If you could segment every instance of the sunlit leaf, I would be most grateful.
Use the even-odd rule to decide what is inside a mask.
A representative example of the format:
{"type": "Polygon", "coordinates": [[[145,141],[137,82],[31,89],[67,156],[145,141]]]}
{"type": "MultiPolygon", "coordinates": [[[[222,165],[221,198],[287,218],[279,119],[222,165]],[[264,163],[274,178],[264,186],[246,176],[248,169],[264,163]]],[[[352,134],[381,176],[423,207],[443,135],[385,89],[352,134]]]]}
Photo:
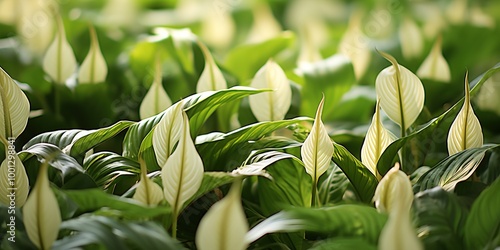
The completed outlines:
{"type": "Polygon", "coordinates": [[[90,31],[91,41],[90,48],[89,52],[85,58],[79,70],[78,77],[78,83],[97,83],[104,82],[106,78],[108,70],[106,63],[100,48],[95,29],[91,25],[90,31]]]}
{"type": "MultiPolygon", "coordinates": [[[[0,139],[6,140],[17,137],[23,132],[26,127],[28,121],[30,110],[30,104],[27,97],[19,87],[7,73],[1,68],[0,69],[0,139]]],[[[7,141],[1,141],[4,143],[7,141]]]]}
{"type": "Polygon", "coordinates": [[[377,95],[380,100],[380,106],[387,114],[389,118],[398,124],[405,130],[409,128],[412,125],[419,115],[423,108],[425,96],[424,88],[419,78],[414,74],[403,66],[399,65],[395,58],[385,53],[380,52],[382,56],[391,62],[392,66],[390,66],[381,71],[378,75],[375,82],[377,95]]]}
{"type": "Polygon", "coordinates": [[[227,88],[227,83],[221,71],[217,65],[212,55],[208,49],[203,43],[199,42],[199,45],[203,53],[205,60],[205,65],[202,73],[197,83],[196,92],[199,93],[206,91],[213,91],[225,89],[227,88]]]}
{"type": "Polygon", "coordinates": [[[24,166],[16,153],[12,154],[8,154],[6,158],[2,163],[0,167],[0,203],[10,206],[13,201],[16,207],[22,207],[25,203],[28,196],[29,188],[29,181],[24,166]]]}
{"type": "Polygon", "coordinates": [[[56,198],[50,187],[50,183],[48,177],[48,162],[45,162],[40,169],[34,188],[32,189],[28,198],[23,208],[23,220],[28,235],[31,241],[40,249],[50,249],[52,245],[57,238],[61,221],[61,217],[60,212],[56,198]]]}
{"type": "Polygon", "coordinates": [[[466,74],[465,83],[465,100],[462,108],[455,119],[450,128],[447,141],[448,149],[449,154],[451,155],[466,149],[475,147],[479,147],[483,145],[483,138],[482,129],[478,119],[474,113],[470,101],[470,94],[468,78],[466,74]]]}
{"type": "Polygon", "coordinates": [[[419,68],[417,74],[420,78],[443,82],[448,82],[451,80],[451,76],[450,69],[446,60],[442,54],[441,48],[442,44],[442,39],[440,35],[431,50],[429,54],[419,68]]]}
{"type": "Polygon", "coordinates": [[[183,119],[182,120],[183,115],[182,114],[183,102],[181,101],[167,109],[163,116],[154,129],[152,143],[158,165],[163,168],[167,160],[173,152],[175,146],[181,137],[182,133],[183,119]]]}
{"type": "Polygon", "coordinates": [[[143,119],[156,115],[163,111],[173,104],[162,85],[162,79],[161,62],[157,59],[155,67],[154,79],[152,84],[150,88],[141,103],[140,108],[140,118],[143,119]]]}
{"type": "Polygon", "coordinates": [[[53,41],[49,47],[43,59],[43,68],[45,72],[55,83],[60,84],[64,84],[72,76],[75,71],[77,67],[77,63],[72,49],[70,45],[67,40],[63,25],[62,20],[59,19],[57,23],[58,30],[55,36],[53,41]]]}
{"type": "Polygon", "coordinates": [[[249,97],[250,106],[253,114],[254,114],[258,121],[270,121],[283,120],[291,104],[291,100],[292,94],[290,84],[284,72],[276,62],[269,60],[256,74],[250,86],[257,89],[272,89],[272,92],[263,93],[255,95],[249,97]]]}
{"type": "Polygon", "coordinates": [[[241,250],[246,249],[248,244],[245,240],[245,236],[249,229],[248,223],[241,202],[240,194],[241,190],[241,180],[236,180],[227,196],[212,206],[202,219],[198,227],[196,235],[196,245],[201,250],[209,250],[228,249],[241,250]]]}

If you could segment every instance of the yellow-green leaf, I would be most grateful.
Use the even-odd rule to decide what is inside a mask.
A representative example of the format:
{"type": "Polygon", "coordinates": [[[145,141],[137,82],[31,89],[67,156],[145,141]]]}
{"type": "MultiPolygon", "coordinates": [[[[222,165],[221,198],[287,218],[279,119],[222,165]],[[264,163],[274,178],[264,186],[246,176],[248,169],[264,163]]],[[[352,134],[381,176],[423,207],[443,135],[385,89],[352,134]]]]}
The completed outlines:
{"type": "Polygon", "coordinates": [[[451,76],[450,69],[446,60],[442,54],[441,48],[442,40],[440,36],[435,43],[431,51],[417,71],[417,75],[421,78],[426,79],[430,79],[436,81],[444,82],[448,82],[451,80],[451,76]]]}
{"type": "Polygon", "coordinates": [[[249,101],[252,112],[254,114],[258,121],[270,121],[283,120],[291,104],[291,100],[292,94],[289,82],[282,68],[275,62],[269,59],[268,61],[256,74],[251,83],[251,87],[259,89],[272,89],[272,92],[267,92],[249,96],[249,101]]]}
{"type": "Polygon", "coordinates": [[[380,52],[381,55],[391,62],[392,65],[382,70],[378,75],[375,82],[377,95],[380,100],[380,106],[385,111],[389,118],[406,130],[412,125],[419,115],[423,108],[425,97],[424,89],[422,83],[418,77],[406,68],[398,64],[395,58],[386,53],[380,52]]]}
{"type": "Polygon", "coordinates": [[[23,92],[6,72],[0,67],[0,138],[6,141],[10,137],[17,137],[24,131],[29,117],[30,109],[30,104],[26,96],[23,92]]]}
{"type": "Polygon", "coordinates": [[[380,117],[380,112],[379,103],[377,102],[375,113],[373,116],[371,124],[367,132],[361,151],[361,160],[364,165],[380,180],[381,177],[376,168],[380,155],[384,152],[385,148],[391,144],[394,140],[395,136],[383,126],[380,117]]]}
{"type": "Polygon", "coordinates": [[[144,161],[141,158],[140,162],[141,170],[141,177],[136,189],[135,193],[132,198],[142,203],[150,206],[154,206],[160,203],[164,198],[162,189],[159,185],[148,178],[147,173],[147,168],[144,161]]]}
{"type": "Polygon", "coordinates": [[[334,149],[332,142],[322,121],[321,122],[322,109],[323,111],[324,97],[320,103],[318,107],[314,122],[311,130],[308,136],[304,142],[301,148],[301,154],[302,160],[307,173],[313,178],[313,182],[317,182],[319,178],[328,168],[330,164],[334,149]]]}
{"type": "Polygon", "coordinates": [[[241,180],[236,180],[227,196],[212,206],[202,219],[198,227],[196,235],[196,244],[199,250],[243,250],[247,248],[248,244],[245,240],[245,236],[249,229],[248,223],[242,206],[240,197],[241,187],[241,180]]]}
{"type": "Polygon", "coordinates": [[[205,60],[205,64],[204,69],[197,83],[197,87],[196,92],[199,93],[206,91],[214,91],[218,90],[227,89],[227,83],[221,71],[218,67],[215,61],[207,47],[203,43],[199,42],[198,43],[203,53],[205,60]]]}
{"type": "Polygon", "coordinates": [[[451,155],[466,149],[470,148],[479,147],[483,145],[483,135],[481,126],[479,121],[474,112],[470,102],[470,98],[468,77],[466,74],[465,83],[465,99],[462,108],[455,119],[450,128],[447,141],[448,149],[449,154],[451,155]]]}
{"type": "Polygon", "coordinates": [[[6,158],[2,163],[0,167],[0,203],[9,206],[13,204],[17,207],[22,207],[25,203],[28,196],[29,188],[29,181],[24,166],[16,153],[13,154],[8,154],[6,158]]]}
{"type": "Polygon", "coordinates": [[[196,193],[200,186],[203,178],[203,174],[204,170],[201,158],[197,152],[190,135],[189,122],[188,118],[185,112],[182,112],[182,121],[181,136],[178,145],[172,154],[167,160],[161,171],[161,176],[165,198],[173,209],[173,214],[174,216],[178,215],[183,204],[196,193]]]}
{"type": "Polygon", "coordinates": [[[78,79],[78,83],[97,83],[104,82],[106,78],[108,69],[107,68],[106,62],[102,54],[95,30],[91,25],[90,31],[91,41],[90,49],[79,70],[78,79]]]}
{"type": "Polygon", "coordinates": [[[59,19],[57,23],[58,30],[55,36],[53,41],[49,47],[44,57],[43,62],[43,68],[45,72],[55,83],[60,84],[64,84],[72,75],[75,71],[77,67],[77,63],[72,49],[70,45],[67,40],[63,25],[62,20],[59,19]]]}
{"type": "Polygon", "coordinates": [[[161,63],[159,59],[156,60],[154,78],[153,83],[145,96],[140,106],[140,118],[143,119],[156,115],[163,111],[172,105],[171,101],[162,85],[162,78],[161,63]]]}
{"type": "Polygon", "coordinates": [[[180,101],[168,108],[162,118],[155,127],[154,129],[152,142],[155,155],[157,162],[160,167],[163,167],[174,150],[175,146],[181,137],[183,126],[182,110],[184,102],[180,101]]]}
{"type": "Polygon", "coordinates": [[[23,208],[23,220],[29,239],[40,249],[46,250],[50,249],[53,243],[57,238],[61,221],[61,217],[60,212],[56,198],[50,187],[50,183],[48,177],[48,162],[46,161],[40,168],[36,183],[29,196],[23,208]]]}

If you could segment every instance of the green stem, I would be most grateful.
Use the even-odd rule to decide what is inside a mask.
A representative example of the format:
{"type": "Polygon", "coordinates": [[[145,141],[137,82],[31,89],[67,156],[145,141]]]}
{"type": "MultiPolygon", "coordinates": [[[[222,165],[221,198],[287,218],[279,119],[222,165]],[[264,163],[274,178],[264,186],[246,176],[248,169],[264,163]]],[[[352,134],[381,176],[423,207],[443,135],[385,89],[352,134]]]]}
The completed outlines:
{"type": "Polygon", "coordinates": [[[172,235],[173,239],[176,239],[177,231],[177,212],[174,210],[172,214],[172,235]]]}
{"type": "Polygon", "coordinates": [[[57,120],[62,120],[62,117],[60,108],[61,104],[60,91],[56,85],[54,85],[54,112],[57,120]]]}
{"type": "Polygon", "coordinates": [[[312,192],[311,203],[311,207],[316,207],[318,206],[317,193],[317,181],[315,180],[313,180],[312,187],[312,192]]]}

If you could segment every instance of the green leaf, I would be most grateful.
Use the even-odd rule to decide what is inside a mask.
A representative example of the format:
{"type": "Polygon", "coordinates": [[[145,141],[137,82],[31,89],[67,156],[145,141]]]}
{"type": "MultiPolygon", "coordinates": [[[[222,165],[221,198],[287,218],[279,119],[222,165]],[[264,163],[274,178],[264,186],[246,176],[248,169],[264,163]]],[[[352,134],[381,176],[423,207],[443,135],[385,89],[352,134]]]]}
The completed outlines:
{"type": "Polygon", "coordinates": [[[334,56],[312,64],[304,64],[300,69],[303,73],[305,82],[302,88],[301,94],[302,92],[301,114],[310,117],[314,117],[316,110],[316,106],[317,100],[320,100],[323,94],[326,96],[323,114],[323,120],[328,121],[332,120],[337,109],[337,106],[344,94],[348,92],[355,82],[354,70],[351,61],[346,57],[342,55],[334,55],[334,56]]]}
{"type": "Polygon", "coordinates": [[[252,78],[258,70],[261,67],[265,64],[267,60],[291,45],[295,40],[295,35],[288,31],[282,33],[278,36],[260,43],[241,45],[230,51],[225,60],[224,64],[227,69],[238,77],[241,83],[252,78]]]}
{"type": "Polygon", "coordinates": [[[53,247],[54,250],[73,249],[85,249],[90,248],[95,249],[96,245],[108,249],[142,249],[147,250],[174,249],[185,249],[181,244],[169,236],[165,229],[156,223],[150,222],[123,221],[113,218],[101,216],[83,216],[75,219],[69,220],[62,223],[61,229],[72,231],[72,234],[56,242],[53,247]]]}
{"type": "MultiPolygon", "coordinates": [[[[449,109],[444,113],[428,122],[412,133],[405,137],[398,139],[388,146],[384,152],[380,157],[377,166],[379,172],[383,177],[393,165],[393,160],[398,153],[399,150],[409,141],[416,138],[421,141],[428,141],[432,144],[433,133],[439,132],[439,133],[443,134],[443,128],[439,127],[444,123],[445,120],[452,119],[456,114],[464,102],[465,97],[463,97],[449,109]]],[[[470,93],[471,97],[478,92],[484,82],[494,74],[500,71],[500,63],[497,63],[496,65],[473,80],[470,84],[472,88],[470,93]]]]}
{"type": "Polygon", "coordinates": [[[354,249],[373,250],[377,250],[377,246],[374,244],[372,244],[361,238],[356,238],[352,237],[354,238],[337,238],[329,239],[322,241],[319,242],[313,246],[310,250],[337,250],[354,249]]]}
{"type": "Polygon", "coordinates": [[[468,149],[450,156],[444,159],[431,169],[422,175],[414,187],[414,191],[423,191],[440,185],[444,190],[453,190],[456,184],[459,182],[467,180],[475,171],[483,159],[487,151],[496,148],[500,147],[500,145],[493,145],[486,145],[480,148],[474,148],[468,149]]]}
{"type": "Polygon", "coordinates": [[[284,210],[268,218],[251,229],[247,235],[247,241],[252,242],[266,234],[278,232],[297,232],[303,230],[333,237],[358,237],[366,241],[371,244],[376,244],[380,233],[387,219],[387,215],[378,213],[375,208],[363,205],[346,204],[331,207],[315,208],[292,208],[284,210]]]}
{"type": "Polygon", "coordinates": [[[473,204],[466,222],[465,225],[465,242],[468,249],[494,249],[500,247],[500,213],[498,212],[500,209],[500,199],[498,198],[500,191],[500,179],[498,179],[483,191],[473,204]]]}
{"type": "Polygon", "coordinates": [[[342,201],[344,194],[347,189],[349,184],[349,180],[342,170],[336,165],[332,164],[328,170],[326,177],[322,182],[320,178],[320,183],[318,190],[320,201],[322,205],[333,204],[342,201]]]}
{"type": "Polygon", "coordinates": [[[139,178],[140,166],[138,162],[111,152],[99,152],[88,157],[85,161],[83,166],[86,170],[88,175],[89,175],[93,178],[97,185],[105,190],[118,190],[123,191],[129,188],[129,184],[133,185],[138,178],[139,178]]]}
{"type": "Polygon", "coordinates": [[[459,201],[456,195],[448,192],[439,187],[436,187],[416,194],[413,204],[414,220],[417,232],[426,249],[430,250],[434,249],[438,250],[442,249],[457,250],[463,249],[463,239],[465,222],[468,214],[467,209],[459,201]]]}
{"type": "Polygon", "coordinates": [[[333,155],[333,160],[342,170],[349,179],[358,195],[363,202],[368,203],[372,203],[372,198],[375,192],[378,182],[377,178],[370,172],[366,166],[365,166],[344,147],[336,143],[333,143],[335,148],[333,155]]]}

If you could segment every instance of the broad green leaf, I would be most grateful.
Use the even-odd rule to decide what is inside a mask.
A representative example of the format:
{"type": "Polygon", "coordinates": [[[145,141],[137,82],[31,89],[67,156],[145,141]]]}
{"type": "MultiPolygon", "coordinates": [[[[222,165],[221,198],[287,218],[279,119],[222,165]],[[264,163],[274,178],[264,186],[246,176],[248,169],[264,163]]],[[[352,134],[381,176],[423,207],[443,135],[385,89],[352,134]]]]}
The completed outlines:
{"type": "Polygon", "coordinates": [[[404,17],[399,27],[399,32],[398,32],[402,53],[406,59],[417,58],[421,55],[424,47],[424,42],[422,34],[418,26],[412,18],[408,17],[404,17]]]}
{"type": "Polygon", "coordinates": [[[156,206],[164,199],[163,192],[160,186],[156,183],[149,179],[147,175],[147,168],[142,160],[141,163],[141,176],[135,192],[133,198],[134,199],[144,204],[151,206],[156,206]]]}
{"type": "MultiPolygon", "coordinates": [[[[418,138],[421,140],[432,137],[432,133],[438,130],[442,124],[444,120],[446,120],[456,113],[459,108],[463,103],[465,98],[462,98],[449,109],[447,111],[423,125],[418,129],[416,131],[405,137],[398,139],[389,145],[384,152],[380,157],[377,166],[379,173],[383,176],[389,169],[393,165],[393,161],[394,157],[398,154],[399,149],[409,141],[414,138],[418,138]]],[[[479,91],[484,82],[490,78],[494,74],[500,71],[500,62],[493,67],[473,80],[470,85],[473,86],[471,90],[470,95],[472,96],[479,91]]]]}
{"type": "Polygon", "coordinates": [[[77,67],[77,63],[72,49],[70,44],[68,43],[64,29],[63,22],[59,16],[57,24],[58,30],[51,44],[48,48],[43,59],[42,65],[45,72],[55,83],[60,84],[65,84],[68,79],[72,76],[75,71],[77,67]]]}
{"type": "Polygon", "coordinates": [[[465,242],[468,249],[494,249],[500,246],[500,213],[498,213],[500,206],[500,199],[497,198],[500,191],[500,180],[498,177],[497,180],[491,184],[488,188],[483,191],[473,204],[464,227],[465,235],[465,242]]]}
{"type": "Polygon", "coordinates": [[[259,154],[250,156],[249,161],[245,161],[242,166],[232,171],[232,174],[238,176],[238,175],[245,176],[261,176],[266,177],[272,179],[272,178],[265,170],[266,167],[278,161],[285,159],[293,159],[297,161],[301,160],[297,158],[294,155],[277,151],[270,151],[259,154]]]}
{"type": "Polygon", "coordinates": [[[139,163],[135,161],[112,152],[98,152],[86,158],[83,166],[85,169],[87,174],[91,176],[98,186],[106,190],[117,191],[115,190],[123,191],[128,188],[136,182],[140,171],[140,167],[139,163]],[[127,183],[128,180],[131,183],[127,183]]]}
{"type": "Polygon", "coordinates": [[[23,212],[23,219],[26,230],[31,241],[40,249],[50,249],[55,240],[57,239],[61,222],[61,217],[60,212],[56,198],[50,187],[50,183],[47,175],[49,157],[43,165],[40,170],[34,187],[31,191],[29,196],[22,210],[23,212]]]}
{"type": "Polygon", "coordinates": [[[324,118],[322,118],[326,121],[332,120],[338,104],[342,98],[343,95],[348,92],[355,82],[354,70],[350,59],[343,55],[337,54],[321,61],[310,64],[302,64],[299,70],[303,73],[305,81],[301,91],[302,102],[301,103],[301,114],[312,117],[315,115],[317,106],[315,104],[323,95],[327,97],[325,101],[324,118]]]}
{"type": "Polygon", "coordinates": [[[436,187],[416,194],[413,204],[413,209],[414,219],[417,230],[417,234],[424,245],[425,249],[432,250],[432,249],[439,250],[443,249],[456,250],[463,249],[463,239],[465,227],[465,223],[468,213],[465,207],[454,194],[444,191],[441,187],[436,187]]]}
{"type": "Polygon", "coordinates": [[[72,231],[71,236],[67,236],[54,243],[53,250],[97,248],[96,247],[107,249],[167,249],[171,250],[184,248],[181,244],[170,237],[163,227],[154,222],[134,221],[123,221],[116,218],[101,216],[94,216],[83,216],[73,219],[65,221],[61,224],[61,229],[72,231]]]}
{"type": "Polygon", "coordinates": [[[18,155],[14,151],[13,154],[8,154],[6,158],[2,163],[0,167],[0,203],[9,206],[13,201],[16,207],[22,207],[25,203],[28,196],[29,188],[29,182],[28,177],[26,173],[25,168],[18,155]]]}
{"type": "Polygon", "coordinates": [[[451,80],[451,76],[450,69],[446,60],[442,54],[441,48],[442,40],[441,35],[435,43],[429,54],[417,71],[418,76],[423,79],[430,79],[436,81],[444,82],[448,82],[451,80]]]}
{"type": "Polygon", "coordinates": [[[320,241],[313,246],[310,250],[337,250],[354,249],[373,250],[377,250],[377,246],[368,242],[365,240],[361,238],[354,237],[352,238],[337,238],[329,239],[322,241],[320,241]]]}
{"type": "Polygon", "coordinates": [[[183,102],[181,101],[175,104],[166,110],[160,121],[158,123],[154,128],[152,136],[152,144],[155,154],[156,160],[159,166],[163,167],[174,150],[175,145],[176,145],[181,137],[182,133],[183,119],[183,111],[182,110],[183,106],[183,102]]]}
{"type": "Polygon", "coordinates": [[[26,96],[23,92],[10,76],[0,67],[0,133],[0,138],[4,144],[11,138],[18,137],[25,129],[28,121],[30,110],[30,104],[26,96]]]}
{"type": "Polygon", "coordinates": [[[186,114],[183,111],[182,116],[183,123],[181,135],[178,146],[171,156],[167,160],[161,171],[161,177],[162,179],[165,198],[173,209],[173,214],[175,220],[184,204],[184,203],[196,193],[202,182],[204,169],[203,168],[203,163],[197,152],[194,144],[189,133],[189,121],[186,114]]]}
{"type": "Polygon", "coordinates": [[[425,96],[424,88],[419,78],[406,68],[398,64],[395,58],[386,53],[380,52],[383,57],[390,61],[392,65],[382,70],[378,75],[375,82],[377,95],[380,101],[380,106],[387,114],[389,118],[398,124],[404,130],[408,129],[416,120],[423,108],[425,96]]]}
{"type": "Polygon", "coordinates": [[[196,233],[196,245],[201,250],[212,250],[227,249],[242,250],[247,248],[248,244],[245,240],[245,236],[249,229],[248,223],[241,202],[241,180],[236,180],[233,185],[227,196],[212,206],[201,220],[196,233]]]}
{"type": "Polygon", "coordinates": [[[463,150],[470,148],[479,147],[483,145],[483,135],[481,125],[478,119],[474,113],[473,109],[470,102],[470,93],[469,88],[468,77],[466,74],[465,83],[465,100],[463,105],[457,116],[451,126],[449,132],[447,141],[448,151],[450,155],[454,154],[463,150]]]}
{"type": "Polygon", "coordinates": [[[382,123],[380,117],[380,113],[379,103],[377,102],[375,113],[373,116],[371,124],[367,132],[363,145],[361,149],[361,160],[364,165],[367,166],[374,176],[377,176],[377,179],[381,180],[381,177],[377,170],[377,163],[380,156],[389,145],[394,141],[395,137],[392,133],[385,128],[382,123]]]}
{"type": "Polygon", "coordinates": [[[271,92],[262,93],[250,96],[249,98],[250,108],[258,121],[270,121],[283,120],[291,104],[292,93],[289,81],[281,67],[276,62],[269,60],[264,66],[260,68],[251,82],[250,86],[257,89],[271,89],[271,92]]]}
{"type": "Polygon", "coordinates": [[[372,198],[375,192],[378,182],[376,176],[371,173],[366,166],[365,166],[343,146],[338,144],[334,142],[334,150],[332,159],[342,170],[349,179],[353,186],[358,196],[363,202],[368,203],[372,203],[372,198]]]}
{"type": "Polygon", "coordinates": [[[265,64],[268,59],[290,46],[295,40],[295,35],[289,31],[285,31],[276,37],[260,43],[254,44],[247,44],[236,47],[229,52],[225,60],[224,65],[229,71],[237,76],[241,82],[251,79],[261,66],[265,64]]]}
{"type": "Polygon", "coordinates": [[[365,240],[369,243],[376,244],[381,230],[386,222],[387,216],[379,213],[372,207],[361,205],[348,204],[338,205],[338,206],[318,208],[291,208],[280,212],[266,219],[251,229],[246,236],[246,242],[252,242],[269,233],[284,232],[296,232],[304,230],[334,237],[358,237],[365,240]]]}
{"type": "Polygon", "coordinates": [[[320,200],[321,204],[326,205],[331,204],[335,204],[342,201],[345,193],[350,183],[348,178],[336,164],[332,164],[329,169],[326,177],[321,183],[318,189],[318,193],[320,200]]]}
{"type": "Polygon", "coordinates": [[[489,144],[479,148],[473,148],[465,150],[450,156],[442,160],[435,166],[420,177],[417,183],[414,187],[414,191],[423,191],[437,186],[441,186],[445,190],[449,191],[454,189],[456,184],[459,182],[467,180],[476,170],[483,159],[487,151],[499,147],[499,145],[493,145],[489,144]]]}
{"type": "Polygon", "coordinates": [[[107,65],[100,48],[99,44],[95,30],[92,25],[90,28],[90,36],[91,38],[90,49],[81,66],[78,73],[78,83],[98,83],[105,82],[108,71],[107,65]]]}
{"type": "Polygon", "coordinates": [[[230,173],[226,172],[205,172],[203,176],[203,179],[199,189],[197,191],[187,202],[185,202],[183,209],[190,203],[195,200],[201,197],[214,189],[229,183],[233,182],[236,176],[230,173]]]}
{"type": "Polygon", "coordinates": [[[221,71],[217,65],[212,55],[206,46],[202,42],[198,41],[198,44],[202,51],[203,55],[205,59],[205,65],[201,75],[197,83],[196,92],[199,93],[206,91],[215,91],[225,89],[227,89],[227,83],[221,71]]]}
{"type": "Polygon", "coordinates": [[[145,119],[158,114],[166,109],[172,105],[172,102],[164,89],[162,84],[162,80],[161,61],[157,58],[155,65],[154,77],[153,82],[144,98],[141,103],[139,111],[141,119],[145,119]]]}

